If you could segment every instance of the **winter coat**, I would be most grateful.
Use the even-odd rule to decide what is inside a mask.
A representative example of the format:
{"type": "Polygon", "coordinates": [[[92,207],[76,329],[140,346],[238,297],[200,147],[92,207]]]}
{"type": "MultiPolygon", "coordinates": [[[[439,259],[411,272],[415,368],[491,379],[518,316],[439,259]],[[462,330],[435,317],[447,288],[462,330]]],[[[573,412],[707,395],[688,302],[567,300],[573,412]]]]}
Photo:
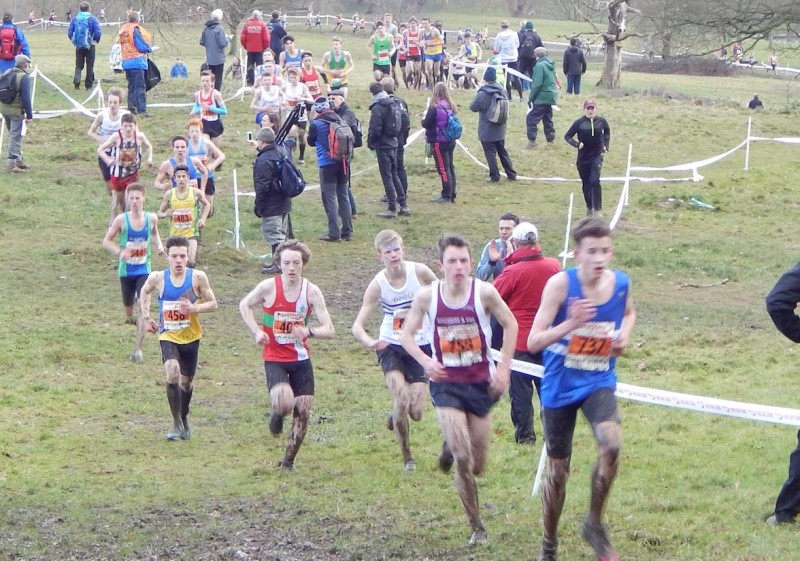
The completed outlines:
{"type": "Polygon", "coordinates": [[[387,95],[370,104],[369,108],[371,112],[368,129],[368,148],[372,150],[383,149],[396,149],[398,146],[398,140],[397,136],[389,136],[385,134],[386,126],[388,120],[394,118],[394,101],[387,95]]]}
{"type": "Polygon", "coordinates": [[[562,67],[564,75],[578,75],[586,73],[587,65],[586,60],[582,50],[575,46],[570,46],[564,53],[562,67]]]}
{"type": "Polygon", "coordinates": [[[553,61],[545,56],[537,61],[532,74],[532,81],[530,87],[529,101],[534,105],[555,105],[557,102],[557,95],[555,66],[553,61]]]}
{"type": "Polygon", "coordinates": [[[481,142],[495,142],[504,140],[506,133],[506,123],[499,124],[490,122],[488,116],[495,94],[501,94],[505,99],[509,99],[505,88],[496,82],[488,82],[478,90],[475,97],[470,105],[470,110],[479,113],[478,128],[477,130],[478,138],[481,142]]]}
{"type": "Polygon", "coordinates": [[[444,131],[447,125],[448,115],[452,108],[446,100],[442,99],[436,105],[430,104],[421,124],[426,131],[426,141],[428,144],[450,142],[445,136],[444,131]]]}
{"type": "Polygon", "coordinates": [[[229,40],[220,22],[213,20],[209,20],[205,25],[199,43],[200,45],[205,47],[206,55],[206,61],[209,66],[216,66],[225,63],[226,57],[226,50],[229,45],[229,40]]]}
{"type": "Polygon", "coordinates": [[[253,165],[253,181],[256,197],[255,196],[254,213],[260,218],[291,213],[292,206],[291,198],[286,197],[277,189],[276,184],[277,175],[276,162],[280,161],[285,154],[285,148],[273,143],[259,151],[253,165]]]}

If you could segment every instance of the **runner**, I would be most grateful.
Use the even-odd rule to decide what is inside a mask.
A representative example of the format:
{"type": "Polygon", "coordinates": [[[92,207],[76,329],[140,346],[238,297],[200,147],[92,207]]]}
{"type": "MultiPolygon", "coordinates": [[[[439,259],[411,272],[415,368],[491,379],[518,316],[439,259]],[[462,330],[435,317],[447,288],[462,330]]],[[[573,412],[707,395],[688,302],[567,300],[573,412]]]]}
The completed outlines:
{"type": "Polygon", "coordinates": [[[332,49],[324,54],[321,63],[324,73],[330,77],[332,90],[341,90],[346,98],[348,87],[348,76],[354,69],[354,63],[350,52],[342,50],[342,42],[340,37],[334,36],[332,39],[332,49]]]}
{"type": "Polygon", "coordinates": [[[165,193],[157,214],[158,218],[170,218],[170,237],[179,236],[188,239],[188,267],[195,267],[197,257],[197,240],[210,212],[210,203],[201,190],[194,187],[189,187],[189,168],[184,165],[175,165],[173,177],[177,185],[165,193]],[[201,215],[198,205],[202,205],[203,209],[201,215]]]}
{"type": "Polygon", "coordinates": [[[398,25],[394,22],[392,13],[385,13],[383,21],[384,27],[386,34],[390,36],[393,44],[393,49],[391,59],[391,77],[397,82],[396,73],[396,68],[398,57],[398,47],[399,41],[402,37],[399,33],[398,25]]]}
{"type": "Polygon", "coordinates": [[[107,138],[97,149],[98,155],[110,169],[112,218],[125,211],[125,193],[127,186],[138,181],[141,164],[142,146],[147,150],[147,163],[148,167],[153,167],[153,147],[143,132],[136,129],[136,118],[133,114],[127,113],[121,116],[121,129],[107,138]]]}
{"type": "Polygon", "coordinates": [[[274,115],[278,116],[279,121],[281,109],[285,102],[282,88],[278,84],[279,78],[277,76],[270,74],[271,62],[264,65],[267,70],[267,74],[260,79],[256,81],[257,86],[254,89],[254,94],[249,108],[256,110],[255,123],[261,126],[265,116],[274,115]]]}
{"type": "Polygon", "coordinates": [[[300,69],[300,82],[306,85],[312,98],[315,100],[326,93],[322,81],[321,76],[324,72],[323,67],[314,66],[312,53],[306,50],[302,56],[302,65],[300,69]]]}
{"type": "Polygon", "coordinates": [[[408,28],[406,23],[401,23],[398,27],[398,33],[395,37],[395,46],[401,74],[406,88],[409,89],[409,85],[406,72],[407,60],[407,50],[405,41],[405,37],[408,28]]]}
{"type": "Polygon", "coordinates": [[[309,338],[334,338],[335,331],[322,293],[318,287],[303,277],[303,272],[310,259],[310,252],[306,245],[296,240],[285,240],[276,249],[275,261],[280,264],[281,274],[260,282],[240,303],[239,309],[245,324],[250,330],[257,344],[264,347],[263,356],[266,377],[271,399],[271,411],[269,421],[270,432],[276,437],[283,431],[284,417],[292,413],[293,421],[284,456],[277,464],[284,471],[295,472],[294,461],[306,434],[314,393],[314,376],[308,343],[309,338]],[[264,313],[261,326],[255,319],[252,308],[260,305],[264,313]],[[316,316],[318,324],[310,326],[311,315],[316,316]]]}
{"type": "Polygon", "coordinates": [[[343,17],[342,13],[339,13],[336,17],[336,23],[333,32],[334,34],[339,32],[343,27],[343,17]]]}
{"type": "MultiPolygon", "coordinates": [[[[471,64],[476,64],[481,61],[483,54],[482,50],[479,44],[474,42],[471,32],[468,31],[464,33],[464,42],[459,49],[457,57],[471,64]]],[[[474,66],[466,65],[465,81],[468,85],[468,87],[477,88],[477,73],[474,66]]]]}
{"type": "Polygon", "coordinates": [[[527,341],[528,352],[544,352],[544,374],[541,384],[541,398],[547,457],[547,474],[542,497],[544,531],[538,561],[556,561],[558,543],[557,530],[565,499],[574,430],[579,409],[589,422],[598,445],[598,458],[592,474],[590,508],[582,528],[582,536],[593,548],[599,560],[618,561],[620,556],[610,542],[602,522],[602,514],[618,469],[621,440],[620,420],[614,391],[617,383],[616,358],[624,352],[636,319],[629,278],[624,273],[607,268],[614,254],[611,230],[606,222],[597,218],[584,218],[572,232],[576,245],[574,258],[578,266],[559,273],[548,280],[527,341]]]}
{"type": "Polygon", "coordinates": [[[407,82],[411,84],[415,89],[419,89],[421,85],[422,73],[422,41],[421,32],[418,25],[418,21],[416,17],[412,17],[409,21],[408,30],[404,37],[404,42],[407,53],[407,63],[406,67],[407,77],[407,82]]]}
{"type": "Polygon", "coordinates": [[[391,72],[391,59],[394,53],[395,47],[393,37],[386,32],[383,21],[376,21],[376,31],[369,39],[367,43],[367,47],[372,57],[372,68],[375,73],[375,78],[378,82],[384,76],[389,76],[391,72]],[[383,76],[378,76],[377,72],[383,73],[383,76]]]}
{"type": "Polygon", "coordinates": [[[439,460],[440,467],[447,472],[456,463],[455,484],[468,518],[472,533],[469,543],[473,545],[487,541],[487,533],[481,521],[475,476],[481,473],[485,465],[491,431],[490,409],[508,387],[511,359],[517,334],[517,321],[492,285],[469,277],[472,266],[469,243],[461,237],[445,234],[438,240],[439,265],[445,279],[420,290],[415,297],[400,336],[402,346],[423,368],[430,381],[430,393],[445,441],[439,460]],[[489,353],[491,338],[490,315],[499,322],[504,331],[500,362],[496,366],[489,353]],[[427,334],[433,350],[432,357],[427,356],[415,341],[414,332],[424,326],[427,318],[427,334]]]}
{"type": "Polygon", "coordinates": [[[422,27],[424,51],[424,72],[426,79],[428,89],[432,89],[433,85],[438,82],[441,75],[441,62],[443,58],[443,48],[444,44],[442,36],[440,32],[437,28],[432,26],[429,18],[422,18],[422,27]]]}
{"type": "Polygon", "coordinates": [[[137,319],[133,317],[134,306],[142,288],[151,271],[151,243],[156,247],[158,255],[164,255],[164,248],[158,230],[158,219],[156,213],[144,212],[145,188],[142,183],[133,183],[127,188],[128,211],[116,216],[113,220],[102,242],[104,248],[118,257],[118,274],[121,286],[123,306],[126,314],[126,323],[137,325],[136,346],[130,359],[139,364],[143,359],[143,343],[145,331],[145,324],[141,317],[137,319]],[[118,242],[113,240],[119,235],[118,242]]]}
{"type": "Polygon", "coordinates": [[[284,50],[279,54],[279,65],[282,73],[286,76],[287,72],[290,68],[299,68],[302,63],[302,51],[295,46],[294,37],[290,35],[286,35],[283,39],[284,50]]]}
{"type": "Polygon", "coordinates": [[[191,112],[194,115],[200,115],[202,120],[203,131],[218,148],[221,143],[221,136],[225,130],[220,116],[227,115],[227,108],[220,92],[214,88],[214,82],[215,78],[213,72],[204,69],[200,76],[201,89],[195,93],[195,104],[191,112]]]}
{"type": "Polygon", "coordinates": [[[290,111],[299,103],[306,104],[306,109],[301,114],[297,123],[294,127],[297,133],[299,145],[299,155],[298,164],[304,165],[304,158],[306,147],[306,131],[308,127],[308,105],[314,102],[307,86],[299,81],[301,70],[296,68],[291,68],[287,73],[288,83],[284,90],[285,110],[290,111]]]}
{"type": "MultiPolygon", "coordinates": [[[[424,264],[405,261],[402,240],[399,234],[391,230],[383,230],[376,235],[375,246],[378,256],[385,268],[375,276],[366,289],[361,308],[352,326],[352,334],[365,348],[376,351],[379,364],[383,370],[386,385],[392,395],[393,409],[386,426],[395,432],[402,452],[405,471],[415,471],[416,464],[409,447],[409,417],[416,422],[421,420],[425,402],[427,380],[422,368],[400,345],[400,332],[414,297],[420,289],[436,280],[434,273],[424,264]],[[383,316],[377,340],[366,332],[366,322],[378,305],[383,310],[383,316]]],[[[414,339],[425,355],[431,356],[430,344],[421,330],[414,332],[414,339]]]]}
{"type": "Polygon", "coordinates": [[[194,118],[188,122],[188,140],[187,145],[189,157],[198,157],[207,170],[206,188],[204,193],[210,205],[210,210],[209,217],[213,216],[214,212],[214,195],[216,190],[214,174],[214,171],[220,168],[226,157],[219,147],[213,143],[209,137],[203,133],[203,124],[201,120],[194,118]]]}
{"type": "Polygon", "coordinates": [[[190,440],[191,434],[188,419],[189,407],[193,392],[193,381],[197,368],[200,342],[203,332],[199,322],[198,314],[215,311],[218,305],[206,274],[202,271],[187,267],[188,251],[188,239],[179,236],[166,239],[168,266],[167,270],[150,273],[142,289],[140,300],[140,315],[148,331],[154,332],[158,331],[166,380],[166,391],[174,423],[173,427],[166,435],[167,441],[190,440]],[[151,294],[158,293],[159,321],[154,321],[150,316],[151,294]]]}
{"type": "MultiPolygon", "coordinates": [[[[120,108],[123,94],[121,89],[115,87],[108,90],[106,107],[98,113],[87,132],[88,136],[97,142],[98,146],[102,144],[112,135],[120,130],[122,126],[121,117],[129,111],[120,108]]],[[[112,194],[111,177],[110,168],[102,158],[98,157],[98,163],[109,194],[112,194]]],[[[105,153],[110,157],[114,157],[113,148],[111,148],[105,153]]]]}
{"type": "Polygon", "coordinates": [[[171,143],[173,150],[173,156],[160,164],[159,171],[154,182],[154,187],[160,191],[164,192],[172,188],[178,186],[173,176],[175,167],[179,165],[186,166],[189,171],[190,187],[198,188],[205,193],[208,175],[207,170],[201,159],[195,156],[188,156],[188,139],[179,135],[172,138],[171,143]]]}

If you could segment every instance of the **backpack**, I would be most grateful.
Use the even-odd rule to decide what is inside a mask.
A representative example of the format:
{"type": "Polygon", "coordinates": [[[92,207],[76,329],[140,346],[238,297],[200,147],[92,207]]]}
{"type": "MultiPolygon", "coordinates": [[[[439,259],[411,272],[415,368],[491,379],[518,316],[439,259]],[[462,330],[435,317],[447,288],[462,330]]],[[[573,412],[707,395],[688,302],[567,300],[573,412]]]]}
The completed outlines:
{"type": "Polygon", "coordinates": [[[351,129],[343,120],[339,118],[332,121],[328,121],[329,129],[328,133],[329,147],[329,156],[334,160],[339,162],[351,159],[353,155],[355,138],[351,129]]]}
{"type": "Polygon", "coordinates": [[[404,101],[398,98],[394,98],[393,100],[396,107],[399,109],[401,118],[400,133],[400,137],[407,137],[410,130],[410,118],[407,105],[404,101]]]}
{"type": "Polygon", "coordinates": [[[89,30],[89,17],[82,17],[79,15],[73,19],[74,27],[73,26],[72,44],[78,49],[88,49],[91,45],[91,38],[89,30]]]}
{"type": "Polygon", "coordinates": [[[400,134],[402,129],[402,113],[397,103],[393,102],[389,105],[385,105],[383,124],[383,135],[393,138],[397,138],[400,134]]]}
{"type": "Polygon", "coordinates": [[[19,82],[17,78],[17,73],[13,67],[0,76],[0,103],[7,104],[13,103],[17,97],[19,92],[19,82]]]}
{"type": "Polygon", "coordinates": [[[281,159],[276,162],[276,169],[277,173],[276,182],[277,190],[284,196],[290,198],[294,198],[304,191],[306,184],[305,180],[301,171],[288,156],[283,155],[281,159]]]}
{"type": "Polygon", "coordinates": [[[487,118],[490,123],[497,124],[504,124],[507,122],[509,115],[509,99],[501,92],[495,92],[491,94],[490,106],[487,114],[487,118]]]}
{"type": "Polygon", "coordinates": [[[463,130],[461,122],[455,113],[451,111],[447,111],[447,121],[443,131],[444,137],[449,141],[454,141],[460,139],[463,130]]]}
{"type": "Polygon", "coordinates": [[[519,56],[522,58],[526,58],[530,59],[534,58],[534,51],[536,46],[533,33],[526,33],[525,38],[521,46],[520,45],[519,56]]]}
{"type": "Polygon", "coordinates": [[[18,53],[18,46],[16,38],[16,27],[3,27],[0,31],[0,59],[5,60],[13,60],[18,53]]]}

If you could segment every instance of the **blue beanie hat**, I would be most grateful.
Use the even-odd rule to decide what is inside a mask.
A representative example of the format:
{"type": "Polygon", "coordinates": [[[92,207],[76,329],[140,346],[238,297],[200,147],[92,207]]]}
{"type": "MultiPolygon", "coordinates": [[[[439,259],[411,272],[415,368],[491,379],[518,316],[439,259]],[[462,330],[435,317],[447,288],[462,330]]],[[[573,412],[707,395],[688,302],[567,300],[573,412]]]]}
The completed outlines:
{"type": "Polygon", "coordinates": [[[483,77],[484,81],[493,82],[495,82],[497,77],[495,68],[491,67],[488,67],[484,73],[483,77]]]}

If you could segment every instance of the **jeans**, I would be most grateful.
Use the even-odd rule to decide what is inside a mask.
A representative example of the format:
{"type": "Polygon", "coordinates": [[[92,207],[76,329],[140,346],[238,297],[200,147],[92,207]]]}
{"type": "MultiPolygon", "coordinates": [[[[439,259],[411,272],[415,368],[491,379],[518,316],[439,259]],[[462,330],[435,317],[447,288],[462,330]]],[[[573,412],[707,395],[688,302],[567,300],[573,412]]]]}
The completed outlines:
{"type": "Polygon", "coordinates": [[[90,47],[82,49],[76,49],[75,53],[76,55],[75,71],[73,79],[73,83],[76,88],[80,85],[81,79],[81,75],[85,64],[86,70],[85,86],[87,90],[92,88],[94,82],[95,45],[90,46],[90,47]]]}
{"type": "Polygon", "coordinates": [[[131,69],[126,69],[125,72],[128,84],[128,104],[129,108],[133,108],[139,114],[146,112],[146,99],[145,70],[142,68],[135,68],[131,69]]]}
{"type": "MultiPolygon", "coordinates": [[[[515,428],[515,439],[516,443],[526,442],[535,439],[534,422],[534,413],[533,400],[535,387],[538,396],[542,379],[511,371],[509,394],[511,405],[511,418],[515,428]]],[[[543,356],[539,353],[533,354],[523,351],[514,351],[514,359],[541,365],[543,356]]]]}
{"type": "Polygon", "coordinates": [[[432,152],[436,166],[437,171],[441,179],[442,185],[441,198],[451,201],[454,201],[456,197],[456,178],[453,160],[455,145],[455,141],[448,141],[444,142],[437,142],[432,144],[432,152]]]}
{"type": "Polygon", "coordinates": [[[585,203],[588,210],[602,210],[602,198],[600,178],[603,156],[599,155],[583,161],[578,161],[576,166],[583,184],[583,191],[585,203]]]}
{"type": "Polygon", "coordinates": [[[509,155],[504,145],[504,140],[490,142],[480,141],[489,167],[490,180],[499,181],[500,175],[496,157],[499,156],[501,164],[509,179],[513,179],[517,176],[514,169],[509,155]]]}
{"type": "Polygon", "coordinates": [[[246,82],[247,86],[253,86],[254,82],[254,75],[255,67],[263,64],[263,52],[247,52],[247,59],[246,82]]]}
{"type": "Polygon", "coordinates": [[[223,80],[224,67],[224,63],[217,65],[209,65],[209,70],[213,72],[215,76],[215,80],[214,87],[216,90],[221,91],[223,80]]]}
{"type": "Polygon", "coordinates": [[[3,115],[6,127],[9,133],[9,141],[7,165],[10,166],[14,165],[17,160],[22,160],[22,129],[24,121],[24,115],[21,114],[13,116],[3,115]]]}
{"type": "Polygon", "coordinates": [[[568,74],[566,78],[567,78],[567,94],[573,94],[577,95],[580,94],[581,76],[580,74],[568,74]]]}
{"type": "Polygon", "coordinates": [[[328,221],[328,236],[333,239],[352,236],[353,232],[351,210],[348,194],[348,175],[342,163],[319,167],[320,186],[322,202],[328,221]],[[341,218],[341,229],[338,223],[341,218]]]}
{"type": "Polygon", "coordinates": [[[527,137],[529,141],[536,141],[538,132],[538,124],[541,120],[543,124],[544,133],[547,141],[552,142],[555,138],[555,130],[553,122],[553,111],[551,105],[533,105],[526,117],[526,121],[527,137]]]}
{"type": "Polygon", "coordinates": [[[387,199],[389,211],[396,211],[398,202],[400,206],[405,206],[406,202],[406,198],[404,190],[398,174],[397,148],[379,148],[375,150],[380,173],[387,199]]]}

